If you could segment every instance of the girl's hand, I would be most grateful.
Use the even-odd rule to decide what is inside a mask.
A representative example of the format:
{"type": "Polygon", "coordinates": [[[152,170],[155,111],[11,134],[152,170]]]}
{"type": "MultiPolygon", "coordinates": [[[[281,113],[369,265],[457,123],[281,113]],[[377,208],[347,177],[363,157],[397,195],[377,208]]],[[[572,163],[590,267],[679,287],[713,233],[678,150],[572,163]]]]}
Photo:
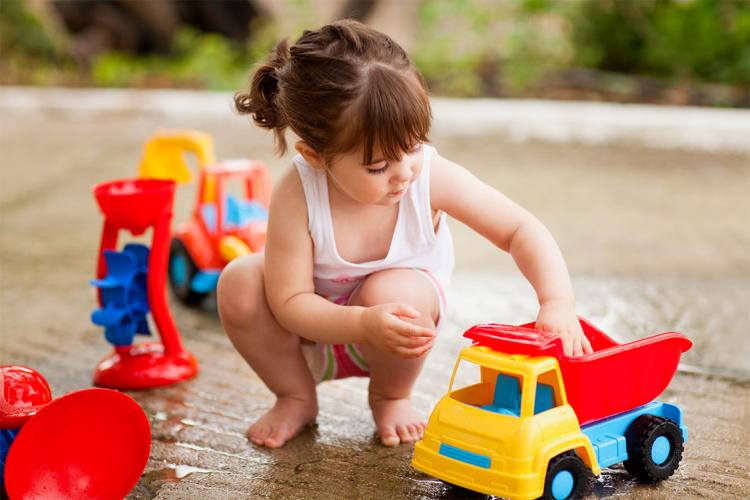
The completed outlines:
{"type": "Polygon", "coordinates": [[[374,306],[366,308],[361,318],[361,324],[366,340],[380,350],[391,353],[403,358],[417,358],[431,349],[433,340],[435,336],[435,332],[431,330],[406,321],[402,318],[416,319],[421,314],[411,306],[391,303],[374,306]]]}
{"type": "Polygon", "coordinates": [[[550,301],[543,303],[538,314],[536,322],[536,329],[544,331],[557,333],[561,336],[563,343],[563,348],[565,356],[577,356],[594,352],[589,341],[584,334],[578,318],[575,313],[575,306],[573,301],[562,301],[550,301]]]}

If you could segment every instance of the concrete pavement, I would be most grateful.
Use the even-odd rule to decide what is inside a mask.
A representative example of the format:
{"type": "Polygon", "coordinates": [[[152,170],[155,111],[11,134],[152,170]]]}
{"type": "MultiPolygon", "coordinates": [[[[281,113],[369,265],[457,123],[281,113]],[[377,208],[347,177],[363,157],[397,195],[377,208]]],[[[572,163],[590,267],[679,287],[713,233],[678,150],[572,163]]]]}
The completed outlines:
{"type": "MultiPolygon", "coordinates": [[[[691,434],[682,465],[674,477],[657,487],[638,486],[621,468],[606,471],[595,487],[593,497],[660,498],[746,498],[750,493],[750,427],[750,342],[746,330],[750,297],[750,230],[747,225],[750,158],[746,153],[656,149],[619,143],[602,145],[517,141],[493,135],[456,136],[445,124],[437,125],[432,139],[443,155],[458,161],[532,211],[549,226],[565,252],[573,277],[581,313],[623,342],[666,330],[684,331],[696,343],[663,399],[682,405],[691,434]]],[[[267,161],[277,177],[290,159],[272,157],[271,138],[229,113],[208,113],[187,109],[177,112],[140,106],[86,110],[86,103],[104,96],[79,90],[63,104],[48,94],[49,105],[25,107],[0,104],[0,364],[27,364],[46,376],[56,396],[90,385],[93,367],[111,348],[87,318],[96,305],[88,279],[93,278],[101,220],[90,190],[97,182],[134,175],[143,140],[156,128],[194,127],[215,135],[219,157],[255,157],[267,161]]],[[[411,446],[388,449],[378,446],[366,401],[366,380],[332,381],[321,386],[319,423],[278,451],[267,451],[247,444],[244,429],[274,402],[272,396],[231,347],[216,318],[211,300],[195,311],[174,303],[171,309],[187,347],[200,359],[202,370],[197,379],[168,388],[131,394],[150,416],[153,440],[149,465],[130,498],[464,498],[467,494],[410,469],[411,446]]],[[[466,229],[454,224],[458,266],[450,292],[447,322],[414,392],[415,405],[426,414],[445,390],[457,351],[466,344],[460,333],[474,323],[486,321],[513,323],[534,319],[534,295],[509,258],[466,229]]],[[[188,186],[178,193],[176,218],[186,218],[194,194],[188,186]]]]}

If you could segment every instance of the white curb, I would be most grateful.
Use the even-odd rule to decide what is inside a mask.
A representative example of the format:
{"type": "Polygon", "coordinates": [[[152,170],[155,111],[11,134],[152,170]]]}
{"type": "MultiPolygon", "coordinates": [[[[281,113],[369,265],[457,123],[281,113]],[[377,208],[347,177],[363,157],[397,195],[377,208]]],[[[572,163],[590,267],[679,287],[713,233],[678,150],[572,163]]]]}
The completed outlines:
{"type": "MultiPolygon", "coordinates": [[[[445,136],[465,137],[495,135],[517,141],[594,144],[624,144],[656,148],[730,152],[750,154],[750,110],[566,101],[432,98],[435,133],[445,136]]],[[[24,87],[0,87],[0,113],[44,111],[49,110],[87,112],[92,113],[132,111],[178,114],[231,115],[233,93],[182,90],[84,89],[24,87]]]]}

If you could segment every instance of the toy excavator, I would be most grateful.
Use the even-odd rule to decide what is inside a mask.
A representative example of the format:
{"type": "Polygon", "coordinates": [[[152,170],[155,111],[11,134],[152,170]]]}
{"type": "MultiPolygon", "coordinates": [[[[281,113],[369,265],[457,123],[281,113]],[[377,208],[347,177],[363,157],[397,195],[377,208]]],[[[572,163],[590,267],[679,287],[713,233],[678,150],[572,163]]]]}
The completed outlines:
{"type": "Polygon", "coordinates": [[[215,288],[220,272],[227,263],[241,255],[264,250],[267,216],[271,192],[271,182],[266,165],[256,160],[238,160],[216,161],[213,138],[209,134],[193,130],[156,131],[146,143],[139,171],[140,177],[172,180],[182,183],[190,182],[192,176],[184,157],[186,153],[192,153],[197,161],[199,176],[197,195],[190,220],[178,226],[171,243],[168,271],[169,284],[175,295],[186,305],[195,305],[215,288]],[[227,181],[238,179],[244,185],[243,196],[238,197],[230,193],[226,186],[227,181]]]}

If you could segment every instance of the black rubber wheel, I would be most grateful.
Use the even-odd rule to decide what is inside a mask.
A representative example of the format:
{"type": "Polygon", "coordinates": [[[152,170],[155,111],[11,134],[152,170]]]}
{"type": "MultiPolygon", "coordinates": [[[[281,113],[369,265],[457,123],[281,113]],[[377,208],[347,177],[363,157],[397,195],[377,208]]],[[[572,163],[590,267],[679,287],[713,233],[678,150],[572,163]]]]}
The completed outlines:
{"type": "Polygon", "coordinates": [[[579,498],[583,497],[589,492],[590,486],[590,479],[592,474],[580,458],[572,452],[568,452],[557,456],[551,460],[548,466],[545,481],[544,492],[541,498],[547,500],[561,500],[579,498]]]}
{"type": "Polygon", "coordinates": [[[193,278],[197,273],[198,269],[182,241],[174,237],[171,242],[170,249],[168,269],[168,276],[170,287],[177,298],[184,304],[189,306],[193,306],[197,305],[206,297],[206,293],[197,292],[192,289],[190,285],[193,278]]]}
{"type": "Polygon", "coordinates": [[[648,483],[655,483],[666,479],[672,475],[679,465],[684,448],[684,442],[680,428],[671,420],[653,415],[642,415],[632,422],[625,435],[628,454],[629,459],[624,462],[625,469],[634,477],[640,481],[648,483]]]}

